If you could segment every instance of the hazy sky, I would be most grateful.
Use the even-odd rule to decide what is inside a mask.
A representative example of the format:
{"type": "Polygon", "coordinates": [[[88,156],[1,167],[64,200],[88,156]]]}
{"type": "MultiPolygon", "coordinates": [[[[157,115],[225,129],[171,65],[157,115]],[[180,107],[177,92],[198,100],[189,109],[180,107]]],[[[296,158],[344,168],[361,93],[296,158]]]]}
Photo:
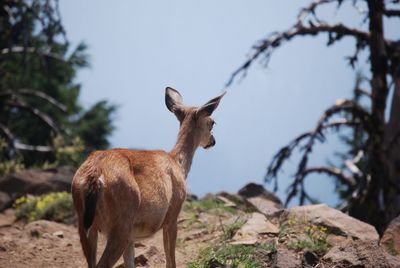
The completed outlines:
{"type": "MultiPolygon", "coordinates": [[[[166,108],[164,102],[165,87],[170,86],[180,91],[187,105],[200,105],[219,94],[233,71],[244,62],[252,45],[273,31],[284,30],[292,25],[300,8],[310,1],[220,0],[191,0],[147,1],[61,0],[61,12],[68,36],[74,45],[82,40],[89,45],[91,68],[81,71],[77,80],[82,84],[81,101],[86,107],[101,99],[106,99],[119,106],[115,121],[116,130],[111,139],[112,147],[120,147],[170,150],[175,143],[179,125],[177,120],[166,108]]],[[[347,38],[333,47],[326,48],[327,36],[319,38],[299,38],[276,50],[267,68],[260,64],[255,64],[248,73],[247,77],[232,85],[214,115],[217,124],[214,131],[217,143],[215,147],[209,150],[198,149],[188,179],[188,190],[198,195],[223,190],[234,192],[250,181],[262,183],[267,165],[276,151],[297,135],[312,128],[322,112],[338,98],[350,97],[355,75],[344,58],[353,52],[354,42],[347,38]]],[[[323,176],[314,176],[308,178],[308,184],[319,199],[332,205],[336,202],[333,185],[329,179],[323,176]]],[[[360,26],[359,14],[346,3],[342,11],[336,12],[325,8],[321,11],[334,21],[341,19],[353,26],[360,26]]],[[[341,148],[336,140],[317,147],[312,158],[312,164],[325,164],[330,152],[341,148]]],[[[279,196],[284,197],[286,187],[295,171],[296,157],[285,168],[285,172],[281,174],[279,196]]],[[[398,36],[399,30],[392,23],[388,30],[398,36]]],[[[359,68],[368,71],[364,63],[359,68]]]]}

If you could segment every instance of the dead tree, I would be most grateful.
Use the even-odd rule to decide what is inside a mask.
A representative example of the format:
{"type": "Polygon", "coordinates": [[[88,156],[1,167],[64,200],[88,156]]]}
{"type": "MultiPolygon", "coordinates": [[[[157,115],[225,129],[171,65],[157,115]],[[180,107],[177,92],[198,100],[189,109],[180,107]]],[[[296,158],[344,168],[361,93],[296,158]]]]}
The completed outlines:
{"type": "Polygon", "coordinates": [[[267,169],[266,182],[274,182],[276,191],[278,173],[282,168],[283,163],[290,157],[295,149],[300,149],[301,157],[293,180],[288,189],[286,204],[295,197],[299,197],[299,204],[315,201],[305,187],[305,180],[308,175],[314,173],[322,173],[335,177],[340,184],[346,188],[346,197],[341,207],[351,215],[374,225],[379,232],[383,231],[388,222],[400,213],[400,41],[386,39],[384,33],[384,17],[395,19],[400,19],[399,1],[369,0],[354,0],[350,1],[355,9],[363,8],[367,11],[362,15],[365,23],[369,24],[368,32],[339,23],[331,24],[320,19],[317,13],[319,7],[323,5],[335,5],[339,9],[346,0],[314,0],[300,11],[294,25],[286,31],[273,33],[253,47],[252,53],[246,62],[235,71],[228,82],[228,87],[238,75],[245,75],[252,64],[259,59],[268,60],[275,49],[299,36],[313,36],[326,34],[328,38],[327,46],[331,46],[345,38],[353,38],[356,42],[354,53],[348,57],[349,64],[353,67],[357,64],[359,53],[364,50],[368,50],[371,75],[369,79],[370,90],[359,90],[369,98],[370,103],[369,107],[365,108],[353,100],[339,100],[322,114],[314,129],[297,137],[286,146],[276,153],[267,169]],[[309,156],[315,144],[325,140],[324,134],[330,129],[338,131],[347,127],[359,129],[365,133],[367,138],[353,159],[345,160],[345,169],[341,168],[324,166],[320,167],[312,167],[309,162],[309,156]],[[390,119],[385,122],[385,111],[390,108],[390,119]],[[388,104],[390,90],[394,90],[392,101],[388,104]],[[366,162],[366,168],[360,168],[359,162],[366,162]]]}

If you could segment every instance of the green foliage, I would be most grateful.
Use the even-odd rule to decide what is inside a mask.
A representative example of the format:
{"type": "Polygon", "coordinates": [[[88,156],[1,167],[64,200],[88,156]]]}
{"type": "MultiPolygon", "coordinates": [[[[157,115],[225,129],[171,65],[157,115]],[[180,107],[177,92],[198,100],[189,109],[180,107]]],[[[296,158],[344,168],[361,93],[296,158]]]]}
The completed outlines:
{"type": "Polygon", "coordinates": [[[197,200],[188,202],[185,202],[184,207],[183,205],[183,210],[188,211],[207,212],[218,215],[226,213],[235,214],[236,210],[233,208],[227,206],[222,202],[218,200],[210,198],[210,199],[197,200]]]}
{"type": "Polygon", "coordinates": [[[61,137],[56,137],[53,141],[53,145],[55,153],[55,165],[64,165],[71,164],[78,165],[81,159],[81,156],[84,149],[84,146],[82,141],[80,137],[77,137],[72,140],[72,144],[70,145],[64,145],[63,140],[61,137]]]}
{"type": "Polygon", "coordinates": [[[262,267],[262,262],[257,258],[256,254],[257,247],[253,246],[245,245],[241,245],[219,244],[219,245],[207,247],[200,252],[200,255],[198,260],[187,265],[188,268],[200,268],[223,267],[240,267],[247,268],[262,267]]]}
{"type": "Polygon", "coordinates": [[[15,172],[21,171],[21,170],[25,169],[25,168],[24,164],[17,160],[6,160],[8,161],[4,161],[0,162],[0,176],[10,173],[15,172]]]}
{"type": "Polygon", "coordinates": [[[93,149],[105,149],[109,144],[107,138],[111,134],[113,127],[111,118],[116,108],[105,101],[100,101],[87,110],[82,107],[78,100],[81,87],[75,80],[78,71],[89,65],[86,45],[82,43],[73,49],[67,39],[61,21],[58,8],[58,0],[40,1],[21,1],[3,1],[0,5],[0,74],[0,137],[6,140],[6,149],[0,156],[0,162],[19,159],[28,167],[34,165],[41,165],[45,163],[60,164],[77,164],[84,154],[93,149]],[[55,136],[58,142],[52,143],[55,136]]]}
{"type": "MultiPolygon", "coordinates": [[[[0,161],[0,176],[10,173],[19,171],[24,169],[25,167],[23,163],[21,163],[20,159],[12,159],[14,160],[10,160],[0,161]]],[[[0,138],[0,155],[3,155],[4,153],[7,149],[7,143],[4,139],[0,138]]]]}
{"type": "Polygon", "coordinates": [[[222,223],[221,226],[223,233],[221,237],[221,240],[224,241],[228,240],[232,238],[236,232],[238,230],[242,227],[245,222],[246,221],[240,220],[240,218],[237,218],[234,222],[226,226],[222,226],[222,223]]]}
{"type": "Polygon", "coordinates": [[[105,101],[100,101],[93,106],[80,117],[77,121],[75,125],[76,127],[75,131],[79,137],[81,137],[84,142],[87,151],[100,148],[107,148],[109,144],[107,137],[111,134],[114,129],[111,116],[116,110],[116,106],[110,104],[105,101]]]}
{"type": "Polygon", "coordinates": [[[288,219],[287,221],[281,224],[279,235],[279,241],[289,240],[286,247],[300,251],[304,250],[308,250],[314,252],[318,254],[323,254],[328,250],[329,246],[327,239],[328,235],[327,228],[325,227],[314,224],[304,219],[300,220],[296,219],[288,219]]]}
{"type": "Polygon", "coordinates": [[[13,206],[14,207],[17,219],[23,220],[28,222],[35,221],[40,219],[44,219],[49,220],[60,222],[65,222],[73,216],[73,202],[70,193],[64,192],[57,192],[35,197],[31,197],[23,196],[16,200],[13,206]]]}

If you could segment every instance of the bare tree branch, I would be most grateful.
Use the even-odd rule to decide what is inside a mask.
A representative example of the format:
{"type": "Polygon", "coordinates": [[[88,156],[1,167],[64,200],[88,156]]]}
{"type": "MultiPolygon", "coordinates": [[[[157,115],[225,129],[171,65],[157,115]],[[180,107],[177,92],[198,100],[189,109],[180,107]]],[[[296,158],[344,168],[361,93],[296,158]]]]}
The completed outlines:
{"type": "Polygon", "coordinates": [[[307,168],[304,170],[303,177],[304,178],[310,174],[313,173],[322,173],[338,178],[342,183],[351,187],[354,187],[356,184],[356,180],[353,178],[355,177],[347,176],[341,171],[341,169],[334,167],[310,167],[312,168],[307,168]]]}
{"type": "MultiPolygon", "coordinates": [[[[293,197],[295,197],[300,189],[300,205],[305,199],[305,194],[303,190],[304,186],[304,179],[305,171],[307,167],[309,155],[312,151],[316,139],[320,139],[324,125],[327,120],[333,116],[342,112],[348,112],[352,114],[355,120],[359,120],[360,125],[364,128],[367,133],[371,133],[371,129],[373,129],[370,122],[370,114],[355,102],[350,100],[339,100],[333,106],[326,110],[319,120],[314,130],[307,135],[308,139],[307,143],[304,147],[304,152],[302,156],[296,172],[294,181],[289,187],[289,192],[286,199],[285,204],[287,205],[293,197]]],[[[276,174],[279,169],[279,166],[278,168],[274,166],[276,159],[274,159],[268,170],[269,171],[270,167],[273,167],[272,171],[276,172],[271,174],[267,171],[267,176],[274,175],[276,181],[276,174]]],[[[280,155],[278,159],[279,160],[278,164],[282,164],[282,163],[287,157],[282,158],[280,155]]]]}
{"type": "Polygon", "coordinates": [[[30,151],[43,152],[52,152],[53,150],[50,146],[36,145],[30,145],[17,142],[15,142],[14,145],[15,149],[20,150],[30,151]]]}
{"type": "Polygon", "coordinates": [[[17,97],[10,101],[5,102],[5,105],[12,106],[27,110],[40,119],[45,123],[54,131],[58,134],[61,134],[60,128],[58,126],[55,122],[50,116],[36,108],[31,106],[18,97],[17,97]]]}
{"type": "Polygon", "coordinates": [[[11,131],[11,130],[1,123],[0,124],[0,130],[4,135],[7,139],[10,146],[11,145],[14,149],[19,150],[25,150],[41,152],[49,152],[53,151],[52,147],[40,145],[32,145],[21,143],[16,140],[15,136],[11,131]]]}
{"type": "Polygon", "coordinates": [[[61,61],[65,61],[65,59],[60,55],[53,53],[50,52],[50,49],[47,50],[39,49],[35,47],[28,47],[19,46],[15,47],[9,48],[4,48],[0,50],[0,55],[5,55],[21,53],[28,53],[35,54],[41,56],[55,59],[61,61]]]}
{"type": "Polygon", "coordinates": [[[65,112],[67,111],[67,107],[63,104],[57,101],[57,100],[43,92],[35,90],[29,89],[21,89],[11,90],[7,89],[9,90],[1,90],[0,93],[0,97],[3,96],[19,94],[25,95],[29,95],[37,97],[42,99],[53,105],[62,111],[65,112]]]}
{"type": "MultiPolygon", "coordinates": [[[[274,179],[274,191],[277,191],[277,178],[278,172],[281,168],[285,160],[289,159],[295,148],[298,147],[303,140],[313,135],[314,131],[310,131],[302,134],[298,136],[293,140],[286,146],[280,149],[277,154],[274,155],[269,165],[268,166],[264,181],[269,182],[274,179]]],[[[338,119],[330,123],[326,124],[322,126],[320,132],[314,138],[318,138],[322,143],[324,139],[323,135],[323,131],[334,128],[339,128],[343,126],[347,126],[352,127],[361,125],[359,121],[350,120],[344,118],[338,119]]]]}
{"type": "Polygon", "coordinates": [[[384,15],[388,17],[400,17],[400,10],[396,9],[385,9],[384,11],[384,15]]]}
{"type": "Polygon", "coordinates": [[[352,37],[360,42],[365,43],[369,40],[371,34],[359,30],[355,28],[350,28],[342,24],[331,25],[326,23],[321,23],[317,25],[305,26],[302,24],[297,24],[288,30],[283,32],[275,33],[271,34],[267,39],[263,40],[260,44],[253,46],[254,52],[247,61],[235,71],[234,71],[226,85],[226,87],[230,86],[238,74],[242,73],[246,73],[247,70],[256,59],[263,54],[268,60],[274,49],[280,46],[285,42],[290,40],[295,37],[300,36],[313,36],[322,33],[328,33],[329,40],[328,41],[328,46],[346,36],[352,37]]]}

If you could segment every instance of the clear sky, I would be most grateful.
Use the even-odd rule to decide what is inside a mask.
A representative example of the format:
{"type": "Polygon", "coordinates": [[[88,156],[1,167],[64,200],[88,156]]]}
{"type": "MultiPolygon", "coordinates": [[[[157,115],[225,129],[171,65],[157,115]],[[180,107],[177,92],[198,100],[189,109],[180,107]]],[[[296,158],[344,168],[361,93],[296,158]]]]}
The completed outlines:
{"type": "MultiPolygon", "coordinates": [[[[81,101],[86,107],[101,99],[106,99],[119,106],[115,121],[116,130],[111,139],[112,147],[120,147],[170,150],[174,146],[179,125],[177,119],[166,109],[164,102],[165,87],[170,86],[180,91],[187,105],[200,105],[219,94],[233,71],[244,62],[252,45],[273,31],[284,30],[292,25],[300,8],[310,1],[220,0],[171,0],[167,1],[141,0],[136,1],[128,0],[109,1],[101,0],[61,0],[61,13],[68,36],[73,45],[83,41],[89,45],[91,68],[81,71],[77,79],[82,85],[81,101]]],[[[323,36],[319,38],[299,38],[276,50],[267,68],[260,64],[255,64],[248,73],[247,77],[232,85],[214,115],[217,124],[214,131],[217,143],[215,147],[209,150],[198,149],[188,179],[189,191],[201,196],[208,192],[215,192],[223,190],[234,192],[250,181],[262,183],[267,165],[276,151],[297,135],[312,128],[323,111],[337,99],[350,97],[356,74],[347,64],[345,57],[353,54],[354,42],[347,38],[330,49],[325,46],[328,37],[323,36]]],[[[308,181],[314,195],[322,201],[334,205],[336,199],[332,182],[324,176],[312,176],[308,181]]],[[[359,14],[345,3],[342,11],[336,12],[334,8],[321,10],[332,21],[343,20],[353,26],[360,26],[359,14]]],[[[330,153],[342,147],[334,140],[317,148],[312,159],[312,164],[325,164],[330,153]]],[[[279,197],[284,197],[286,187],[295,171],[296,157],[281,172],[279,197]]],[[[392,23],[389,28],[391,34],[400,32],[392,23]]],[[[360,68],[367,72],[368,68],[361,62],[360,68]]]]}

